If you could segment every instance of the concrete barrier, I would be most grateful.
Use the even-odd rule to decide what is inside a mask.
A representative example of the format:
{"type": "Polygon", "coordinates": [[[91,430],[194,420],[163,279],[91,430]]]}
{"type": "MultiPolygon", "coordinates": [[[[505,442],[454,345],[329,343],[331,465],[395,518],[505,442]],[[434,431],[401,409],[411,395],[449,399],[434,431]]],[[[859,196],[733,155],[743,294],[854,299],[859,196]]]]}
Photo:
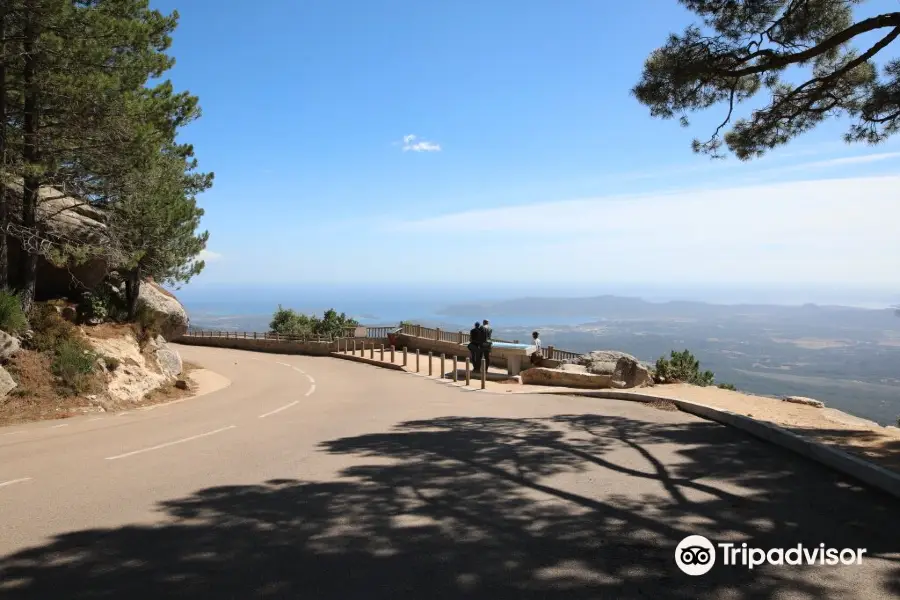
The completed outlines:
{"type": "Polygon", "coordinates": [[[757,438],[792,451],[804,457],[817,462],[900,499],[900,474],[838,449],[794,433],[782,427],[729,411],[690,401],[657,396],[641,392],[623,392],[611,390],[595,390],[591,391],[543,392],[558,395],[574,395],[643,402],[661,401],[673,403],[682,411],[741,430],[757,438]]]}

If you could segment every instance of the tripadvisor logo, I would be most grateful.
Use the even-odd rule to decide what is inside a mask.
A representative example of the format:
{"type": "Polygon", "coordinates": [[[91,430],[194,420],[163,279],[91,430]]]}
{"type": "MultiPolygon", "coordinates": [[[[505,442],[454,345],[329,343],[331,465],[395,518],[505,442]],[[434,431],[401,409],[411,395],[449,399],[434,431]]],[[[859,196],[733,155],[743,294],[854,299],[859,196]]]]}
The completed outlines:
{"type": "Polygon", "coordinates": [[[766,550],[750,546],[746,543],[721,543],[714,544],[704,536],[692,535],[683,539],[675,549],[675,562],[681,571],[692,576],[703,575],[711,570],[719,557],[723,566],[741,566],[750,569],[763,565],[793,565],[860,565],[867,550],[859,548],[827,548],[824,543],[813,547],[805,547],[801,544],[788,548],[774,548],[766,550]]]}

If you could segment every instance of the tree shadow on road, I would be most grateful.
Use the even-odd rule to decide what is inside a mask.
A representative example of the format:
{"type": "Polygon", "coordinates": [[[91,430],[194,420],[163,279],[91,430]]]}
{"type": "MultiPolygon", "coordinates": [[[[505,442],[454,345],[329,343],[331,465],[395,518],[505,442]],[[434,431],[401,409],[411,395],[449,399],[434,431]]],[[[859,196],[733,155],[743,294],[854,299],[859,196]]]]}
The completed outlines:
{"type": "Polygon", "coordinates": [[[348,464],[330,481],[273,480],[261,484],[211,488],[161,505],[161,524],[64,533],[45,545],[0,559],[0,598],[144,599],[175,598],[392,598],[562,599],[611,598],[706,598],[845,597],[897,593],[897,563],[886,562],[859,581],[852,567],[739,569],[717,566],[707,576],[690,578],[677,570],[673,560],[675,544],[690,533],[767,547],[806,545],[868,548],[868,557],[900,551],[896,501],[842,480],[830,472],[720,426],[703,422],[658,424],[618,417],[564,415],[541,419],[445,418],[401,423],[391,431],[327,441],[319,450],[348,464]]]}

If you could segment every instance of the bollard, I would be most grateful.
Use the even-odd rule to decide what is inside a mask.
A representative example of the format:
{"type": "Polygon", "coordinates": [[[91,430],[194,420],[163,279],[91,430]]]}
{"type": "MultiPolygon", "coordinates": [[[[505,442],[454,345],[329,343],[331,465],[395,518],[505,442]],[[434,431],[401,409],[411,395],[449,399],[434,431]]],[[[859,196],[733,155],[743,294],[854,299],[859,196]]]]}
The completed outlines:
{"type": "Polygon", "coordinates": [[[420,372],[420,362],[419,357],[420,359],[420,354],[419,349],[416,349],[416,373],[420,372]]]}
{"type": "Polygon", "coordinates": [[[381,344],[380,347],[380,361],[383,362],[384,360],[384,344],[381,344]]]}
{"type": "Polygon", "coordinates": [[[355,355],[356,349],[356,341],[354,338],[352,346],[352,354],[355,355]]]}
{"type": "Polygon", "coordinates": [[[374,360],[374,354],[375,346],[374,342],[373,342],[370,348],[370,354],[369,358],[373,360],[374,360]]]}
{"type": "Polygon", "coordinates": [[[470,374],[471,376],[470,367],[470,361],[469,357],[466,358],[465,369],[465,376],[466,386],[470,385],[470,374]]]}
{"type": "Polygon", "coordinates": [[[429,361],[429,368],[428,372],[429,376],[433,376],[433,352],[429,351],[428,355],[429,361]]]}
{"type": "Polygon", "coordinates": [[[481,363],[481,389],[485,389],[486,383],[486,379],[487,365],[485,359],[482,358],[481,363]]]}
{"type": "Polygon", "coordinates": [[[406,367],[408,363],[407,356],[408,358],[408,350],[406,346],[404,346],[403,349],[403,366],[406,367]]]}
{"type": "Polygon", "coordinates": [[[394,364],[395,362],[395,347],[396,346],[392,345],[390,347],[390,351],[391,363],[394,364]]]}
{"type": "Polygon", "coordinates": [[[453,360],[453,380],[454,382],[458,382],[458,357],[454,355],[453,360]]]}
{"type": "Polygon", "coordinates": [[[442,380],[445,376],[446,374],[445,367],[445,355],[443,352],[440,356],[440,375],[442,380]]]}

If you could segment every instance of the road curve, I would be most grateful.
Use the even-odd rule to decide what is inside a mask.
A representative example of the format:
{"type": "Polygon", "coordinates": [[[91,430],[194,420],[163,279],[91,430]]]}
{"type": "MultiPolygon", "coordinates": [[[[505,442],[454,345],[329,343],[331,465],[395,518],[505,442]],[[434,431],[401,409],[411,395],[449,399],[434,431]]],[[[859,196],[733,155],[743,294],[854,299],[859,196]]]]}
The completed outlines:
{"type": "Polygon", "coordinates": [[[197,347],[178,347],[185,358],[231,378],[230,387],[189,401],[144,410],[0,428],[0,600],[24,598],[327,598],[543,598],[896,598],[900,593],[900,504],[887,496],[860,487],[823,468],[724,427],[686,415],[626,402],[554,396],[489,394],[455,389],[433,380],[336,359],[273,355],[197,347]],[[723,565],[720,554],[710,573],[694,577],[683,574],[673,562],[676,544],[688,534],[765,549],[797,547],[866,548],[861,565],[762,566],[752,569],[723,565]]]}

